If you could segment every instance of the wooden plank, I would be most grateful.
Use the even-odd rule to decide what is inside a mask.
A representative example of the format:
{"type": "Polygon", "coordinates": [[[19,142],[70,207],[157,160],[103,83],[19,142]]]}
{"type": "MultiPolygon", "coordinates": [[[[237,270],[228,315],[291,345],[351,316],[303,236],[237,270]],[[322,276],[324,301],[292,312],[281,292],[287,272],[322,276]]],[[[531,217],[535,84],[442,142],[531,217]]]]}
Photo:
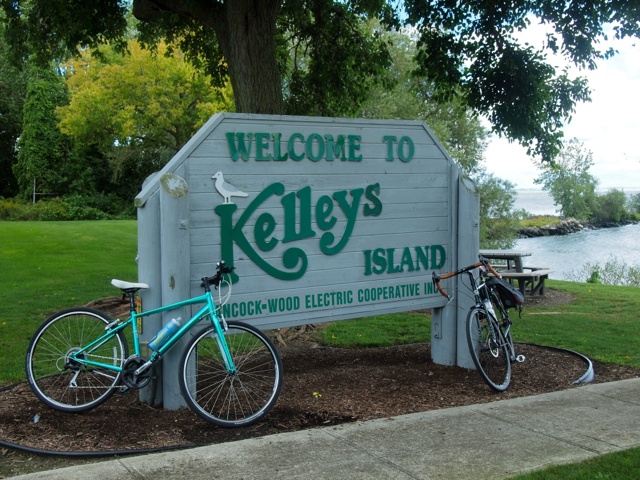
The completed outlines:
{"type": "Polygon", "coordinates": [[[511,278],[515,279],[524,278],[529,278],[533,279],[542,276],[548,276],[553,270],[536,270],[531,272],[511,272],[509,271],[499,272],[503,278],[511,278]]]}

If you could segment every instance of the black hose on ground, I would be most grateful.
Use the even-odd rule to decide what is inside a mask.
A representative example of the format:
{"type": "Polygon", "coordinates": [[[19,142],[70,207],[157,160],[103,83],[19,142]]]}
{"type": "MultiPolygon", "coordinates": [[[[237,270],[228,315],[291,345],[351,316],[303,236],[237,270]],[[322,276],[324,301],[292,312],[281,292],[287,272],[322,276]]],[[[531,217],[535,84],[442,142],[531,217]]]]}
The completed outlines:
{"type": "Polygon", "coordinates": [[[41,455],[58,456],[65,458],[89,458],[110,457],[132,455],[139,455],[172,451],[196,447],[201,445],[192,444],[142,449],[112,450],[106,451],[58,451],[39,449],[0,440],[0,447],[9,448],[23,452],[41,455]]]}
{"type": "Polygon", "coordinates": [[[539,348],[543,348],[556,351],[559,351],[571,354],[580,358],[586,363],[587,369],[583,375],[579,378],[573,382],[573,384],[586,383],[592,383],[595,379],[595,373],[592,362],[589,358],[582,354],[578,352],[571,350],[563,348],[558,347],[535,345],[537,344],[522,342],[514,342],[517,344],[528,345],[533,346],[539,348]]]}

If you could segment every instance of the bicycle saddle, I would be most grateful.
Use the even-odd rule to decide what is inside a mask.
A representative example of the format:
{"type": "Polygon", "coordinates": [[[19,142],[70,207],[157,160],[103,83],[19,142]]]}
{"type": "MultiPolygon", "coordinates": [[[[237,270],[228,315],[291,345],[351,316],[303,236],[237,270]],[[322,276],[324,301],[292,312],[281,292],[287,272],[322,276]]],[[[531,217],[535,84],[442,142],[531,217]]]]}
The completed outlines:
{"type": "Polygon", "coordinates": [[[122,290],[133,290],[148,289],[149,287],[146,283],[133,283],[120,280],[116,279],[112,279],[111,284],[116,287],[122,290]]]}

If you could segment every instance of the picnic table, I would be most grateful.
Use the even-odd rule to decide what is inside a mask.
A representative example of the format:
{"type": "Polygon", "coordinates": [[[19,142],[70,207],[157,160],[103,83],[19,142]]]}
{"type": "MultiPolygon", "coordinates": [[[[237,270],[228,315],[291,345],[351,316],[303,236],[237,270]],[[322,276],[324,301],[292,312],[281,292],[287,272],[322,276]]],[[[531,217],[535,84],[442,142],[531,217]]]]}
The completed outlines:
{"type": "Polygon", "coordinates": [[[506,270],[513,270],[516,272],[524,272],[524,267],[522,261],[523,257],[531,256],[532,252],[522,252],[511,250],[480,250],[479,254],[488,259],[494,259],[501,260],[506,263],[507,267],[506,270]]]}
{"type": "Polygon", "coordinates": [[[479,254],[490,260],[502,260],[502,266],[493,265],[503,278],[512,284],[517,283],[517,287],[523,295],[544,295],[544,291],[545,281],[552,271],[546,267],[527,267],[523,265],[523,257],[531,256],[531,252],[523,252],[512,250],[480,250],[479,254]]]}

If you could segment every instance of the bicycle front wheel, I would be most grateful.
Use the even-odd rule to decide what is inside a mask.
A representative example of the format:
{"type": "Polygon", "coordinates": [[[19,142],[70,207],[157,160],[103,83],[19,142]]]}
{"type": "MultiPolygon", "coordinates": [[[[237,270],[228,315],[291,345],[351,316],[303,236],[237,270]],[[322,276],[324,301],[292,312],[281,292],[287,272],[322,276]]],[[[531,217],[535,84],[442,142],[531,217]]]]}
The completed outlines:
{"type": "MultiPolygon", "coordinates": [[[[106,314],[89,308],[63,310],[47,319],[36,332],[29,345],[26,357],[26,371],[28,383],[38,398],[49,407],[66,412],[77,413],[85,411],[100,405],[110,397],[118,386],[120,373],[114,370],[84,364],[75,360],[72,356],[105,333],[105,328],[111,321],[106,314]]],[[[79,359],[92,361],[120,368],[128,355],[128,346],[123,333],[119,332],[95,347],[79,355],[79,359]]]]}
{"type": "Polygon", "coordinates": [[[250,425],[260,420],[273,406],[277,400],[282,386],[283,377],[281,360],[273,344],[267,336],[255,327],[239,322],[228,322],[228,328],[224,336],[236,370],[231,372],[225,363],[225,356],[221,349],[221,343],[213,326],[194,337],[183,354],[180,366],[180,383],[182,394],[189,406],[202,418],[218,426],[226,428],[238,427],[250,425]]]}
{"type": "Polygon", "coordinates": [[[488,318],[484,310],[480,308],[474,308],[469,313],[467,319],[467,338],[470,351],[473,361],[478,371],[486,383],[494,390],[500,392],[504,391],[508,388],[511,377],[511,362],[507,345],[496,321],[488,318]]]}

